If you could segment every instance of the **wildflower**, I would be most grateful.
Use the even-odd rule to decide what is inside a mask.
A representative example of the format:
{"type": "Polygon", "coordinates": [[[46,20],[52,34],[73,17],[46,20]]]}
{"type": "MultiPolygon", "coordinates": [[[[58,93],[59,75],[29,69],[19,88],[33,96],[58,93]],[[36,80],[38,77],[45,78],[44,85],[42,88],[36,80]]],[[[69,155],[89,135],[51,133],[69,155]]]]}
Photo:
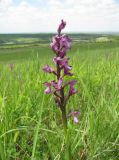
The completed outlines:
{"type": "MultiPolygon", "coordinates": [[[[72,40],[70,39],[68,35],[64,34],[65,35],[61,35],[61,31],[65,28],[66,24],[62,19],[61,22],[57,30],[58,34],[55,36],[53,36],[52,41],[50,45],[51,48],[56,55],[55,56],[53,59],[53,61],[56,67],[56,70],[55,70],[48,65],[46,65],[43,69],[45,72],[50,73],[54,73],[56,77],[56,80],[52,80],[51,82],[45,82],[44,84],[47,88],[45,89],[45,93],[47,94],[52,93],[54,97],[55,103],[60,109],[62,115],[62,119],[65,135],[66,140],[67,138],[67,127],[68,129],[67,122],[67,114],[66,105],[68,101],[71,96],[77,93],[77,91],[74,86],[75,85],[77,81],[75,80],[65,82],[63,78],[65,77],[63,76],[70,76],[74,75],[71,73],[72,68],[73,67],[69,65],[69,60],[71,60],[67,57],[66,56],[67,51],[71,49],[72,40]],[[65,87],[67,87],[68,85],[69,91],[67,92],[65,92],[65,87]],[[52,92],[51,90],[52,88],[52,92]]],[[[80,112],[76,111],[69,114],[73,117],[74,123],[78,123],[78,117],[79,113],[80,112]]],[[[67,139],[66,142],[67,144],[67,139]]]]}
{"type": "MultiPolygon", "coordinates": [[[[66,76],[72,76],[73,74],[72,72],[71,74],[72,66],[69,65],[69,60],[70,60],[66,55],[67,52],[71,47],[72,40],[66,34],[62,35],[61,34],[62,29],[64,29],[66,25],[66,21],[65,23],[62,19],[61,23],[58,28],[58,35],[54,36],[53,35],[52,41],[50,45],[52,49],[56,54],[56,55],[53,59],[54,64],[55,62],[56,67],[56,71],[48,65],[46,65],[43,69],[44,72],[50,73],[54,73],[56,75],[57,79],[57,81],[54,81],[54,80],[49,83],[50,82],[45,82],[44,84],[47,88],[46,87],[45,93],[47,94],[51,93],[51,86],[53,86],[54,90],[53,89],[54,96],[56,96],[57,98],[56,92],[60,91],[60,97],[61,97],[60,101],[62,101],[62,108],[65,103],[66,106],[66,102],[67,102],[65,97],[67,97],[67,96],[64,95],[64,88],[68,85],[63,85],[63,77],[66,76]]],[[[76,85],[76,80],[72,80],[74,81],[70,81],[67,83],[69,86],[69,95],[68,97],[71,96],[77,93],[77,91],[74,87],[75,83],[76,85]]]]}

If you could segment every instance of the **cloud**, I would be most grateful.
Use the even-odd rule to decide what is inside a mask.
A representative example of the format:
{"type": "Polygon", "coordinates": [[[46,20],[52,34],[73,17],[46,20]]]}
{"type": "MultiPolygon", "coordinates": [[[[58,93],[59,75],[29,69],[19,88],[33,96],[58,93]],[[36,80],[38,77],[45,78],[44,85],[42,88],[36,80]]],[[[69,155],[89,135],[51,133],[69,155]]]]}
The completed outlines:
{"type": "Polygon", "coordinates": [[[0,13],[5,12],[12,4],[12,0],[0,0],[0,13]]]}
{"type": "Polygon", "coordinates": [[[9,7],[12,3],[12,0],[0,0],[0,13],[5,12],[9,7]]]}
{"type": "Polygon", "coordinates": [[[90,32],[97,31],[119,31],[119,4],[114,0],[60,0],[45,0],[43,1],[39,0],[35,0],[31,3],[27,0],[21,0],[19,4],[14,4],[15,0],[0,0],[0,32],[43,32],[56,31],[57,24],[59,23],[60,19],[64,18],[67,22],[68,26],[65,31],[72,31],[70,32],[77,31],[85,31],[92,31],[90,32]]]}
{"type": "Polygon", "coordinates": [[[0,0],[0,6],[4,5],[2,6],[7,7],[12,4],[12,0],[0,0]]]}

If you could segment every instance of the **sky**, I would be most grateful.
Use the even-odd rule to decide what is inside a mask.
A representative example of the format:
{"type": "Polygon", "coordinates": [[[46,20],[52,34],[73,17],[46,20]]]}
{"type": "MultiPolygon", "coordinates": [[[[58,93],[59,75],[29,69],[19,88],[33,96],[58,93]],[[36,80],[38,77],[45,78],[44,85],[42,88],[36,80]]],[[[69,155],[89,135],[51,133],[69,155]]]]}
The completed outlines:
{"type": "Polygon", "coordinates": [[[0,0],[0,33],[29,33],[52,32],[56,32],[58,24],[60,23],[61,19],[63,19],[67,22],[67,26],[65,30],[67,32],[119,32],[119,0],[0,0]]]}

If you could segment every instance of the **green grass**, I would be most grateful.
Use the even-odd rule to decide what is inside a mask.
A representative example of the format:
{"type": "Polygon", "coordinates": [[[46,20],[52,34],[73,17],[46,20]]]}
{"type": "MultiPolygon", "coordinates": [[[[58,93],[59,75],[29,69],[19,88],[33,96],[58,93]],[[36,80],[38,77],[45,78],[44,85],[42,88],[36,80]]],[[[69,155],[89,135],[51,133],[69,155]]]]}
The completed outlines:
{"type": "MultiPolygon", "coordinates": [[[[38,160],[64,160],[64,139],[60,111],[55,105],[51,95],[44,95],[44,86],[41,84],[45,81],[55,78],[42,72],[42,67],[47,63],[52,65],[52,58],[54,54],[50,50],[47,44],[46,46],[36,46],[19,48],[3,49],[0,50],[0,160],[27,160],[31,159],[38,160]],[[14,63],[14,69],[11,71],[8,65],[10,63],[14,63]]],[[[67,106],[68,111],[72,108],[80,110],[81,114],[79,117],[80,122],[78,125],[74,125],[71,118],[68,121],[70,135],[72,160],[115,160],[119,159],[119,114],[119,46],[117,40],[116,42],[94,43],[74,43],[73,47],[69,54],[73,68],[74,76],[73,78],[78,80],[77,88],[80,92],[78,94],[71,98],[67,106]]]]}

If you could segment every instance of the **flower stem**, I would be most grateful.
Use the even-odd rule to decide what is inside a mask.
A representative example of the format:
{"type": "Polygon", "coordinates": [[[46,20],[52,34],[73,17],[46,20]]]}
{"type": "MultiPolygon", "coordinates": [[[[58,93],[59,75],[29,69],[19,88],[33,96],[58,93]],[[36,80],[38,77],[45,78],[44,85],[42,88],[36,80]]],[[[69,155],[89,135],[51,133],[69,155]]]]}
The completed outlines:
{"type": "Polygon", "coordinates": [[[66,149],[65,156],[65,160],[71,160],[71,153],[70,146],[69,135],[67,123],[66,109],[66,107],[65,105],[62,109],[62,119],[64,131],[65,141],[66,149]]]}
{"type": "MultiPolygon", "coordinates": [[[[65,160],[71,160],[70,144],[69,137],[67,121],[66,110],[66,105],[64,93],[64,89],[65,88],[61,87],[60,92],[60,100],[61,104],[60,107],[62,115],[62,120],[64,131],[65,141],[66,149],[65,156],[65,160]]],[[[58,63],[57,65],[57,80],[59,80],[61,73],[60,67],[58,63]]]]}
{"type": "Polygon", "coordinates": [[[62,119],[64,131],[65,136],[66,138],[67,132],[67,122],[66,111],[66,107],[63,106],[61,111],[62,113],[62,119]]]}

